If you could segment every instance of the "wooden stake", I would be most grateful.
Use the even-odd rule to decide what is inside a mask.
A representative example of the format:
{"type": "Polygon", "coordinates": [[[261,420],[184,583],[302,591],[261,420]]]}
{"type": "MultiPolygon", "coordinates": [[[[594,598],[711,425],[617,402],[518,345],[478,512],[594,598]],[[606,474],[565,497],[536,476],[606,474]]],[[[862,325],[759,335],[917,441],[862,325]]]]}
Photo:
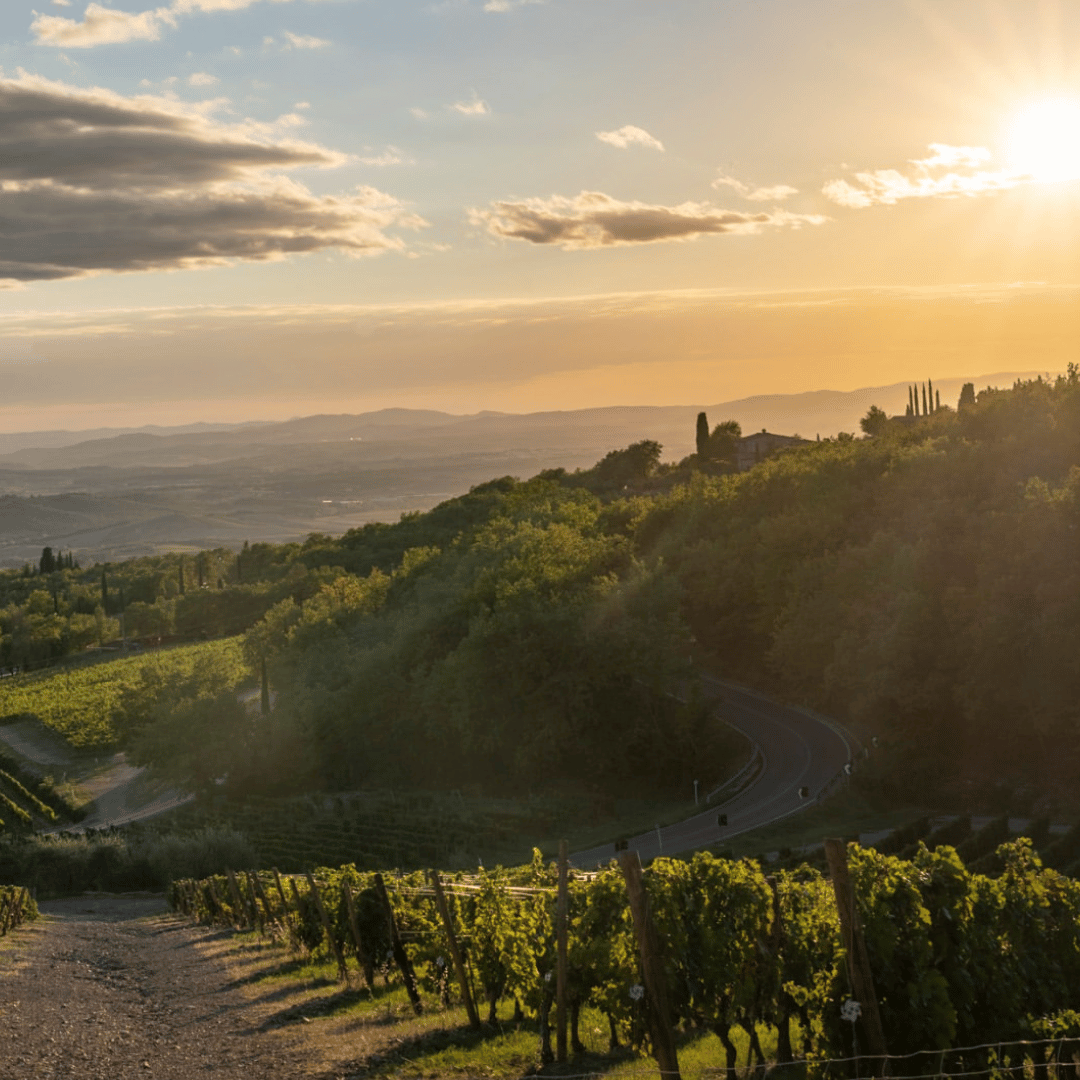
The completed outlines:
{"type": "Polygon", "coordinates": [[[251,906],[255,916],[260,935],[265,937],[265,930],[268,919],[268,912],[264,902],[265,898],[256,873],[252,871],[246,871],[245,875],[249,889],[251,906]]]}
{"type": "Polygon", "coordinates": [[[558,866],[558,886],[556,918],[557,964],[556,999],[556,1061],[561,1064],[568,1061],[567,1034],[567,982],[568,942],[568,842],[563,840],[559,843],[558,866]]]}
{"type": "Polygon", "coordinates": [[[480,1029],[480,1019],[473,1000],[463,960],[438,872],[431,869],[429,875],[435,894],[436,904],[443,922],[456,974],[470,1025],[475,1031],[480,1029]]]}
{"type": "Polygon", "coordinates": [[[288,908],[288,904],[282,883],[282,879],[278,870],[275,866],[273,870],[276,888],[281,901],[282,906],[283,918],[287,918],[288,908]]]}
{"type": "Polygon", "coordinates": [[[830,838],[824,840],[824,848],[832,880],[846,956],[848,973],[853,995],[861,1007],[860,1023],[870,1055],[883,1058],[887,1051],[867,950],[856,908],[853,888],[848,871],[846,843],[840,839],[830,838]]]}
{"type": "Polygon", "coordinates": [[[356,951],[358,964],[362,969],[369,991],[373,992],[374,978],[374,967],[372,959],[365,947],[361,938],[352,890],[348,882],[343,882],[343,890],[350,929],[356,951]]]}
{"type": "Polygon", "coordinates": [[[641,956],[648,1017],[653,1050],[662,1077],[672,1080],[680,1080],[680,1076],[663,964],[658,938],[650,916],[648,898],[642,878],[642,870],[637,850],[621,852],[620,865],[624,874],[637,939],[641,956]]]}
{"type": "Polygon", "coordinates": [[[347,971],[344,956],[338,943],[317,885],[311,872],[306,872],[306,877],[331,949],[337,961],[340,979],[345,980],[347,976],[347,971]]]}
{"type": "Polygon", "coordinates": [[[247,912],[241,896],[238,884],[234,873],[231,869],[227,869],[226,872],[229,884],[230,892],[233,902],[235,915],[239,922],[234,921],[237,928],[242,929],[246,926],[247,912]]]}
{"type": "Polygon", "coordinates": [[[383,905],[395,959],[404,979],[406,990],[415,1013],[421,1015],[422,1005],[416,983],[414,971],[399,934],[383,878],[379,872],[374,877],[375,888],[383,905]]]}

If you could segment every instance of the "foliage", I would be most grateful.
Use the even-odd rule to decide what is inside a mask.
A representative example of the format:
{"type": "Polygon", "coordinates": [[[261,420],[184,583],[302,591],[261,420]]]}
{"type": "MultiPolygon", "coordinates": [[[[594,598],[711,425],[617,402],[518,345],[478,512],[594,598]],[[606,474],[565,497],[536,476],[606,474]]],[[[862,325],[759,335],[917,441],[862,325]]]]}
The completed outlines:
{"type": "MultiPolygon", "coordinates": [[[[1024,839],[999,851],[1008,871],[998,880],[970,873],[949,847],[906,861],[849,845],[849,862],[889,1051],[894,1054],[1076,1034],[1077,1014],[1069,1012],[1080,978],[1080,884],[1041,867],[1024,839]]],[[[662,945],[665,978],[676,1025],[715,1031],[734,1065],[733,1026],[744,1029],[760,1062],[762,1024],[786,1033],[790,1019],[797,1018],[805,1056],[816,1059],[851,1055],[851,1026],[840,1013],[850,995],[831,884],[807,866],[766,879],[757,861],[728,861],[700,853],[689,861],[657,859],[643,873],[652,918],[662,945]]],[[[555,873],[536,853],[526,866],[442,879],[454,925],[491,1019],[500,1000],[513,1000],[543,1022],[553,1002],[555,873]]],[[[639,956],[621,871],[613,865],[588,876],[571,870],[567,985],[573,1014],[588,1006],[606,1011],[619,1038],[639,1047],[646,1042],[639,956]]],[[[330,947],[306,880],[278,892],[276,875],[261,871],[256,891],[241,887],[238,906],[227,878],[175,881],[169,893],[174,907],[209,924],[251,925],[253,903],[262,932],[288,933],[296,943],[316,952],[330,947]]],[[[446,931],[424,874],[386,875],[390,908],[422,990],[447,1004],[457,991],[448,962],[446,931]]],[[[369,977],[379,967],[387,980],[396,978],[389,947],[387,913],[374,887],[374,876],[350,865],[313,873],[330,922],[330,937],[364,969],[343,899],[348,884],[369,977]]]]}

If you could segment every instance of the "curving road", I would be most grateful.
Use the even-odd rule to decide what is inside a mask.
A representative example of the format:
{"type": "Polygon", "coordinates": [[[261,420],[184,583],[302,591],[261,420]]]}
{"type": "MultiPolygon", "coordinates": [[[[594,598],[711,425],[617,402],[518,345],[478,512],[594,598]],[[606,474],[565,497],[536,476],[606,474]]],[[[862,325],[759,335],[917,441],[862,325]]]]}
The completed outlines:
{"type": "MultiPolygon", "coordinates": [[[[754,744],[760,768],[752,782],[726,801],[714,803],[710,808],[683,821],[630,839],[627,848],[638,851],[642,862],[661,854],[670,855],[722,842],[814,805],[853,757],[850,741],[838,727],[799,709],[779,704],[757,693],[708,676],[701,677],[706,689],[715,699],[714,714],[744,734],[754,744]],[[721,827],[717,822],[719,814],[727,814],[727,826],[721,827]]],[[[614,843],[572,854],[570,862],[586,870],[615,858],[614,843]]]]}

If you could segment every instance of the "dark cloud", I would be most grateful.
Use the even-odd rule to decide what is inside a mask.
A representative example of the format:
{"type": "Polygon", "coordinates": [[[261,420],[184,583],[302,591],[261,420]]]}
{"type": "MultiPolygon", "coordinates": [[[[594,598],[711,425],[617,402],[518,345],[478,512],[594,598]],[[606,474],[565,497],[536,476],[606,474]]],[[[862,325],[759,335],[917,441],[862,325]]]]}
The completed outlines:
{"type": "MultiPolygon", "coordinates": [[[[341,154],[280,136],[272,127],[251,123],[222,125],[193,107],[159,98],[125,98],[104,90],[84,90],[23,75],[17,79],[0,79],[0,279],[26,281],[71,277],[95,271],[168,269],[233,259],[261,260],[334,247],[359,254],[403,247],[401,240],[385,233],[392,226],[415,227],[424,223],[389,196],[369,187],[343,196],[317,196],[279,171],[299,167],[332,167],[346,160],[341,154]]],[[[285,124],[303,122],[292,116],[285,124]]]]}
{"type": "Polygon", "coordinates": [[[799,214],[780,210],[752,213],[722,209],[703,203],[688,202],[674,206],[654,205],[633,201],[620,201],[602,193],[585,191],[572,199],[560,196],[496,202],[488,209],[470,211],[470,219],[496,236],[527,241],[536,244],[556,244],[568,249],[577,249],[692,239],[700,235],[726,233],[747,234],[778,227],[797,228],[804,224],[820,224],[826,220],[824,216],[799,214]]]}

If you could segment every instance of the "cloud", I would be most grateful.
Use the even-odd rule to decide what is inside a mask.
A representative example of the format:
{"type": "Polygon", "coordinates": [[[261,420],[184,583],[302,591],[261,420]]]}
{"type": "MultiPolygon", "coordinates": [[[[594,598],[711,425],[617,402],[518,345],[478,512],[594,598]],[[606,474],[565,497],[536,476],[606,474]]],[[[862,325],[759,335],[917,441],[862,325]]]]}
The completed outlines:
{"type": "Polygon", "coordinates": [[[584,191],[574,198],[558,197],[493,202],[490,209],[470,209],[469,219],[493,235],[543,245],[555,244],[567,249],[587,249],[656,242],[689,240],[705,234],[753,234],[768,228],[798,228],[805,224],[816,225],[828,220],[824,216],[795,214],[778,210],[753,214],[714,207],[709,204],[689,202],[674,206],[621,201],[599,192],[584,191]]]}
{"type": "Polygon", "coordinates": [[[428,112],[422,108],[413,106],[415,107],[410,107],[409,111],[414,118],[420,120],[424,120],[428,118],[428,112]]]}
{"type": "Polygon", "coordinates": [[[219,81],[217,77],[211,74],[203,72],[192,73],[188,80],[189,85],[196,87],[208,87],[214,85],[219,81]]]}
{"type": "Polygon", "coordinates": [[[617,130],[596,132],[596,137],[601,141],[616,147],[624,149],[633,144],[644,146],[664,152],[664,145],[642,128],[631,125],[627,125],[617,130]]]}
{"type": "Polygon", "coordinates": [[[499,13],[507,12],[519,7],[544,3],[546,0],[486,0],[483,9],[486,12],[499,13]]]}
{"type": "Polygon", "coordinates": [[[347,161],[344,156],[315,145],[276,137],[273,129],[301,119],[286,116],[278,125],[217,123],[207,116],[220,101],[190,105],[162,97],[125,97],[103,89],[87,90],[24,74],[0,82],[0,281],[21,282],[77,277],[96,272],[175,269],[240,260],[280,259],[289,254],[337,248],[355,256],[405,248],[403,241],[387,230],[426,225],[391,196],[367,186],[343,195],[317,196],[282,172],[295,167],[334,167],[347,161]]]}
{"type": "Polygon", "coordinates": [[[37,14],[30,27],[38,43],[71,48],[88,48],[106,44],[115,44],[138,40],[155,41],[160,38],[162,21],[169,21],[163,13],[165,9],[134,14],[107,8],[97,3],[89,3],[81,23],[61,16],[37,14]]]}
{"type": "Polygon", "coordinates": [[[413,159],[407,157],[400,148],[390,145],[381,154],[369,156],[362,156],[358,159],[362,164],[379,167],[384,167],[402,164],[414,164],[413,159]]]}
{"type": "MultiPolygon", "coordinates": [[[[141,40],[154,41],[159,40],[163,26],[175,29],[178,24],[177,15],[243,10],[263,0],[172,0],[171,4],[139,13],[130,13],[109,8],[92,1],[85,10],[82,22],[59,16],[36,14],[31,26],[37,43],[62,47],[86,48],[141,40]]],[[[302,45],[295,41],[292,46],[299,48],[322,47],[317,45],[302,45]]],[[[70,6],[70,0],[52,0],[61,6],[70,6]]],[[[315,38],[300,38],[304,41],[320,41],[315,38]]],[[[292,0],[273,0],[278,3],[286,3],[292,0]]],[[[286,37],[295,37],[286,32],[286,37]]]]}
{"type": "Polygon", "coordinates": [[[462,101],[456,102],[450,107],[463,115],[476,116],[490,114],[490,109],[486,102],[480,99],[475,93],[471,101],[462,101]]]}
{"type": "Polygon", "coordinates": [[[864,208],[874,205],[893,205],[906,198],[943,198],[972,197],[1013,188],[1031,179],[1024,174],[1008,170],[990,171],[979,168],[991,159],[990,151],[984,148],[931,143],[928,148],[932,151],[930,157],[910,160],[907,174],[893,168],[855,173],[857,185],[843,179],[831,180],[821,190],[832,201],[850,208],[864,208]]]}
{"type": "Polygon", "coordinates": [[[768,201],[773,202],[782,201],[787,198],[798,193],[798,189],[791,186],[782,184],[766,187],[754,187],[732,177],[721,174],[711,183],[714,188],[728,187],[732,189],[745,199],[752,201],[768,201]]]}
{"type": "Polygon", "coordinates": [[[289,44],[284,48],[311,49],[318,49],[327,47],[332,43],[328,40],[312,36],[298,35],[289,31],[284,31],[283,36],[288,40],[289,44]]]}

